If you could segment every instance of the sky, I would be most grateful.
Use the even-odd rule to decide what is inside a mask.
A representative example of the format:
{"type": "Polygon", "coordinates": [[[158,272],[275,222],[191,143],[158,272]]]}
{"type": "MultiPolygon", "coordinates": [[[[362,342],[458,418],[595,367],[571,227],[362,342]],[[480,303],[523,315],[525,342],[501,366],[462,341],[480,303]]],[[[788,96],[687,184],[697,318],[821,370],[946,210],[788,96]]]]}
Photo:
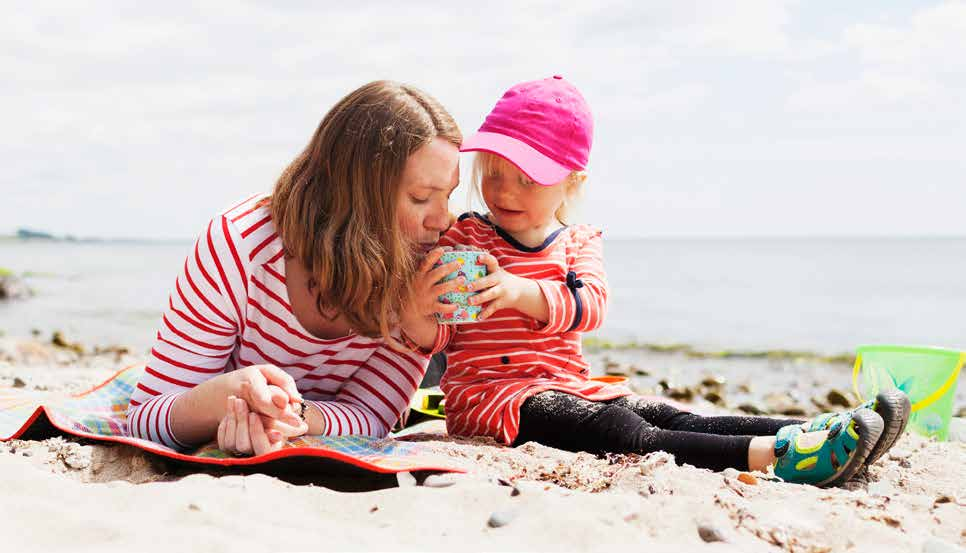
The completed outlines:
{"type": "MultiPolygon", "coordinates": [[[[609,237],[866,236],[966,235],[966,2],[715,1],[529,2],[490,2],[145,2],[23,3],[5,8],[0,24],[0,235],[22,227],[78,236],[191,239],[213,214],[252,193],[270,189],[279,173],[304,146],[327,110],[343,95],[368,81],[389,78],[416,85],[442,101],[467,135],[475,130],[502,93],[515,83],[561,74],[577,86],[589,101],[595,117],[595,138],[579,220],[601,227],[609,237]]],[[[463,156],[463,184],[453,200],[453,212],[465,211],[470,158],[463,156]]]]}

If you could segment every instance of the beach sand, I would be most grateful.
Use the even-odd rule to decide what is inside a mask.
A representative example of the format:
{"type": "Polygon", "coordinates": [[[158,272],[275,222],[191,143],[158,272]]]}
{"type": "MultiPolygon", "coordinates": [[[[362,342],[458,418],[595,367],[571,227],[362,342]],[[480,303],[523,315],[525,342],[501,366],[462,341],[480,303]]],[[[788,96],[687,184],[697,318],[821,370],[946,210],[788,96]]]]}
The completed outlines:
{"type": "MultiPolygon", "coordinates": [[[[966,546],[966,442],[937,443],[909,434],[865,474],[842,488],[824,489],[769,481],[760,473],[752,480],[734,471],[716,473],[676,464],[666,453],[601,457],[565,452],[535,444],[507,449],[487,439],[458,439],[441,436],[433,424],[403,438],[418,442],[467,466],[466,475],[335,476],[312,474],[239,474],[223,470],[198,472],[121,445],[107,445],[58,437],[40,441],[16,440],[0,444],[0,549],[94,551],[129,549],[152,551],[194,549],[213,551],[313,550],[420,551],[784,551],[957,551],[966,546]]],[[[144,358],[119,349],[84,355],[32,341],[1,338],[0,343],[0,385],[56,391],[80,391],[101,382],[120,367],[144,358]]]]}

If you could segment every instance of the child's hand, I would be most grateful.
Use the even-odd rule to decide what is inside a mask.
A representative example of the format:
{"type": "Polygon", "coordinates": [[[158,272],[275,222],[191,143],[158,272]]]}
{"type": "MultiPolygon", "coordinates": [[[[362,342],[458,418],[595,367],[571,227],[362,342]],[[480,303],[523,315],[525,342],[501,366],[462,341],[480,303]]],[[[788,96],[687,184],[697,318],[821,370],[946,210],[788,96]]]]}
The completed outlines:
{"type": "Polygon", "coordinates": [[[403,319],[415,317],[424,318],[432,317],[436,313],[454,313],[459,307],[454,304],[446,304],[439,301],[439,296],[456,290],[465,284],[465,280],[462,276],[447,282],[439,283],[441,279],[459,269],[459,263],[455,261],[433,268],[447,248],[438,247],[428,253],[416,274],[410,293],[409,307],[403,319]]]}
{"type": "Polygon", "coordinates": [[[469,298],[468,302],[472,305],[485,305],[478,318],[482,320],[489,317],[498,310],[508,308],[519,309],[520,299],[532,295],[534,288],[539,295],[539,290],[532,280],[515,275],[501,268],[495,257],[487,254],[478,258],[487,268],[488,275],[468,284],[467,289],[472,292],[479,292],[478,294],[469,298]]]}

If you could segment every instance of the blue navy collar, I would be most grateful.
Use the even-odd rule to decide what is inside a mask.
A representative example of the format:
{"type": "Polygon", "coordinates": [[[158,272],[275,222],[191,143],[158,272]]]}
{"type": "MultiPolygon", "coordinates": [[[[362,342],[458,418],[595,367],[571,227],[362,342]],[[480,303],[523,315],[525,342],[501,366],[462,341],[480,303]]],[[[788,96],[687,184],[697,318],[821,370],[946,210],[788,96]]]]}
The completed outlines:
{"type": "Polygon", "coordinates": [[[471,217],[473,217],[484,222],[493,228],[498,235],[517,250],[529,253],[536,253],[542,251],[552,244],[558,235],[567,228],[567,224],[555,231],[545,239],[541,245],[534,247],[527,246],[521,243],[509,233],[488,219],[486,216],[474,211],[470,213],[465,213],[458,218],[459,222],[471,217]]]}

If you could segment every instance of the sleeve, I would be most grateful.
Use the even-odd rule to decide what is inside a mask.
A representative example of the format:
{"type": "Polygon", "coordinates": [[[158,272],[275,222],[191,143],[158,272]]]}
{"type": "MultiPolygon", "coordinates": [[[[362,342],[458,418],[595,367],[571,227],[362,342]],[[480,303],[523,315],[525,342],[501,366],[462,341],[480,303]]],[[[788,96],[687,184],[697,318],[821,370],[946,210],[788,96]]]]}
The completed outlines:
{"type": "Polygon", "coordinates": [[[201,382],[223,373],[244,325],[243,308],[247,295],[245,266],[241,262],[238,249],[241,239],[233,225],[221,215],[211,221],[187,258],[169,299],[169,307],[164,313],[144,373],[132,393],[128,408],[128,432],[131,436],[157,442],[176,449],[183,449],[192,445],[179,442],[170,429],[170,408],[178,396],[201,382]]]}
{"type": "Polygon", "coordinates": [[[583,332],[597,329],[603,322],[606,312],[608,290],[603,262],[603,254],[601,233],[596,230],[593,235],[581,245],[576,257],[568,270],[565,283],[541,279],[536,281],[547,300],[549,305],[549,319],[545,325],[534,330],[541,333],[552,334],[569,331],[583,332]]]}
{"type": "Polygon", "coordinates": [[[333,436],[359,434],[380,438],[385,437],[406,409],[428,367],[429,358],[412,352],[398,352],[387,344],[375,350],[366,363],[345,382],[332,401],[311,401],[320,410],[326,423],[324,435],[333,436]]]}

